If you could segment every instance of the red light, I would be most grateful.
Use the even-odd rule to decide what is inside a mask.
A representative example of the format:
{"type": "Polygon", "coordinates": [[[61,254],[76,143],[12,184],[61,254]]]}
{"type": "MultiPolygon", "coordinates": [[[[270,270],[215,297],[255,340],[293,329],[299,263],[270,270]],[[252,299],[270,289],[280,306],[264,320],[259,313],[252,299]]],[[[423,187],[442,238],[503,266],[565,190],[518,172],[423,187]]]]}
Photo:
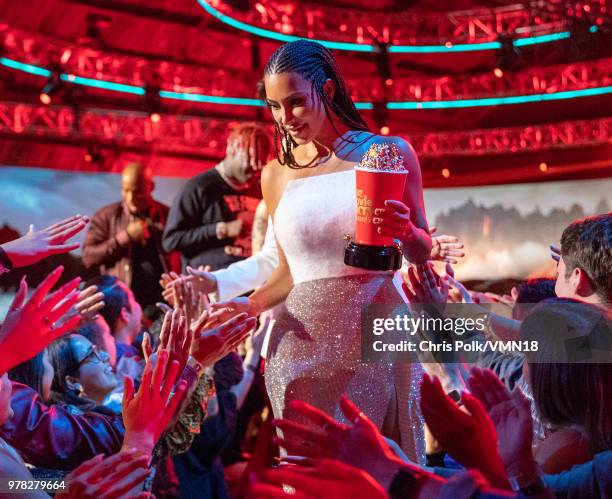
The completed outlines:
{"type": "Polygon", "coordinates": [[[391,78],[389,78],[385,80],[385,84],[388,86],[392,86],[394,84],[394,80],[391,78]]]}
{"type": "Polygon", "coordinates": [[[451,174],[450,170],[447,168],[443,168],[445,169],[442,169],[441,173],[444,178],[449,178],[451,174]]]}
{"type": "Polygon", "coordinates": [[[93,161],[93,157],[90,153],[86,153],[84,156],[84,160],[89,163],[91,163],[93,161]]]}
{"type": "Polygon", "coordinates": [[[540,171],[544,173],[545,172],[548,170],[548,166],[546,162],[541,162],[539,165],[539,167],[540,171]]]}
{"type": "Polygon", "coordinates": [[[494,75],[498,78],[502,78],[504,74],[503,70],[501,68],[497,67],[493,70],[494,75]]]}
{"type": "Polygon", "coordinates": [[[447,48],[451,48],[453,46],[452,42],[448,41],[445,43],[445,47],[447,48]]]}
{"type": "Polygon", "coordinates": [[[151,113],[150,118],[151,122],[156,123],[160,121],[161,119],[161,117],[159,113],[153,112],[155,113],[151,113]]]}
{"type": "Polygon", "coordinates": [[[385,125],[380,128],[380,134],[385,136],[389,134],[390,133],[390,129],[389,127],[385,125]]]}
{"type": "Polygon", "coordinates": [[[51,96],[46,93],[41,93],[39,96],[39,98],[42,104],[47,105],[49,105],[51,102],[51,96]]]}
{"type": "Polygon", "coordinates": [[[586,12],[590,12],[591,8],[588,4],[585,4],[583,7],[584,11],[586,12]]]}

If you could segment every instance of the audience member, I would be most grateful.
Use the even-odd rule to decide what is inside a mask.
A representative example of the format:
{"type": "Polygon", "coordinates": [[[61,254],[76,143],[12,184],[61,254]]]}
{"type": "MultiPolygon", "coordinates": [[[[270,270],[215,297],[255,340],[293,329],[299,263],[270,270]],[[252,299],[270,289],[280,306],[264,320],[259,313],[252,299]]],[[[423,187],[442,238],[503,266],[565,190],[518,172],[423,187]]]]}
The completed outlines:
{"type": "Polygon", "coordinates": [[[154,182],[151,169],[145,165],[134,163],[126,166],[122,172],[121,181],[122,201],[103,207],[94,214],[83,247],[83,261],[87,267],[98,267],[101,274],[115,276],[126,284],[133,292],[137,300],[148,314],[156,315],[155,303],[160,300],[162,291],[158,283],[160,274],[178,269],[173,267],[172,256],[164,251],[161,242],[169,210],[167,206],[153,199],[154,182]]]}

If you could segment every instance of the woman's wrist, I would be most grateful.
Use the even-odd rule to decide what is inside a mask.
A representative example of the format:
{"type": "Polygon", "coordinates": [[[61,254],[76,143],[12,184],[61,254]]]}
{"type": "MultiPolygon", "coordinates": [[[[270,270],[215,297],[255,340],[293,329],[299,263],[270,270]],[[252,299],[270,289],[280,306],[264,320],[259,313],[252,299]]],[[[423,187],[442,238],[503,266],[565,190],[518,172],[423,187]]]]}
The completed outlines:
{"type": "Polygon", "coordinates": [[[400,241],[400,245],[405,258],[412,263],[417,264],[421,264],[430,259],[432,242],[429,234],[422,230],[415,227],[413,231],[409,231],[400,241]]]}

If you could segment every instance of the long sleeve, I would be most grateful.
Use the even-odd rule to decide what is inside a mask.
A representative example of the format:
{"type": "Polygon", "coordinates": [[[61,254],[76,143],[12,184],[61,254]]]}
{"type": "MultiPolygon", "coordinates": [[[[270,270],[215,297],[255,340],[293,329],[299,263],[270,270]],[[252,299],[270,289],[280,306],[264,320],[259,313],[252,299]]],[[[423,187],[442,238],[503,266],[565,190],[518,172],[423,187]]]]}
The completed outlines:
{"type": "Polygon", "coordinates": [[[278,250],[274,233],[271,216],[268,220],[268,224],[263,247],[261,251],[254,255],[244,260],[234,263],[227,268],[213,272],[217,282],[217,292],[215,298],[219,300],[227,300],[245,293],[263,284],[270,276],[278,264],[278,250]]]}
{"type": "Polygon", "coordinates": [[[197,248],[199,253],[205,246],[212,247],[225,246],[229,242],[217,239],[216,230],[217,223],[202,224],[203,214],[206,204],[204,196],[196,183],[192,179],[187,184],[175,199],[170,209],[162,241],[164,250],[168,252],[173,251],[193,251],[197,248]]]}
{"type": "Polygon", "coordinates": [[[12,390],[11,403],[14,413],[13,417],[0,427],[0,436],[17,449],[26,461],[35,466],[55,469],[70,470],[98,454],[102,453],[108,456],[119,451],[122,445],[125,430],[120,416],[112,417],[93,412],[76,415],[59,405],[47,405],[42,402],[37,392],[23,384],[12,382],[12,390]]]}
{"type": "Polygon", "coordinates": [[[103,265],[110,266],[114,264],[119,259],[127,255],[128,250],[127,246],[123,247],[119,244],[116,238],[116,234],[111,233],[110,224],[110,213],[107,206],[96,213],[92,218],[84,241],[82,257],[83,263],[88,267],[103,265]]]}

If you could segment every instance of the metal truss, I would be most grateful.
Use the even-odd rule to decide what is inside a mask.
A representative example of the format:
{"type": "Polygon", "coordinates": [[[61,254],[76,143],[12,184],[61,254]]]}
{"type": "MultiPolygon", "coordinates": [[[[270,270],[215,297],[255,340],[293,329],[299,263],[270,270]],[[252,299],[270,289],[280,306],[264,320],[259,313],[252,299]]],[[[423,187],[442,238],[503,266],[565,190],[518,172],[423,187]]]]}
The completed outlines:
{"type": "MultiPolygon", "coordinates": [[[[143,87],[149,87],[167,91],[233,97],[254,97],[256,81],[262,76],[254,71],[240,71],[181,64],[168,61],[153,61],[137,57],[103,52],[85,47],[26,33],[3,25],[0,29],[0,39],[6,56],[30,64],[37,64],[50,69],[84,77],[143,87]]],[[[379,76],[352,78],[347,78],[354,100],[367,102],[396,101],[434,101],[535,94],[539,93],[568,91],[610,85],[612,81],[612,58],[588,62],[580,62],[552,66],[532,68],[518,72],[503,71],[499,68],[494,71],[474,75],[433,78],[424,78],[419,75],[396,76],[388,86],[379,76]]]]}
{"type": "Polygon", "coordinates": [[[287,35],[352,43],[390,43],[396,45],[406,44],[417,45],[453,43],[477,43],[497,40],[508,35],[530,36],[561,31],[568,28],[568,19],[575,17],[593,17],[605,12],[605,0],[583,0],[577,4],[561,0],[541,1],[536,0],[493,8],[484,7],[470,10],[427,14],[417,13],[413,10],[405,12],[378,12],[334,7],[330,5],[320,6],[285,0],[250,0],[248,9],[234,9],[228,3],[218,0],[210,4],[232,18],[250,25],[287,35]]]}
{"type": "Polygon", "coordinates": [[[412,145],[420,156],[427,157],[470,155],[476,156],[514,153],[519,152],[536,152],[554,149],[600,145],[612,142],[612,117],[594,120],[572,121],[531,126],[500,128],[475,130],[464,132],[452,132],[406,135],[412,145]]]}
{"type": "MultiPolygon", "coordinates": [[[[199,155],[203,157],[214,157],[220,155],[224,148],[228,132],[233,123],[227,120],[183,116],[165,115],[157,122],[152,122],[147,114],[95,109],[80,110],[59,106],[40,106],[2,101],[0,105],[0,133],[26,135],[33,138],[40,137],[106,144],[121,147],[153,147],[157,150],[169,153],[199,155]]],[[[408,138],[419,156],[423,158],[444,156],[505,154],[517,152],[534,152],[562,148],[590,146],[612,142],[612,117],[598,120],[572,121],[534,126],[423,134],[397,133],[408,138]]]]}

